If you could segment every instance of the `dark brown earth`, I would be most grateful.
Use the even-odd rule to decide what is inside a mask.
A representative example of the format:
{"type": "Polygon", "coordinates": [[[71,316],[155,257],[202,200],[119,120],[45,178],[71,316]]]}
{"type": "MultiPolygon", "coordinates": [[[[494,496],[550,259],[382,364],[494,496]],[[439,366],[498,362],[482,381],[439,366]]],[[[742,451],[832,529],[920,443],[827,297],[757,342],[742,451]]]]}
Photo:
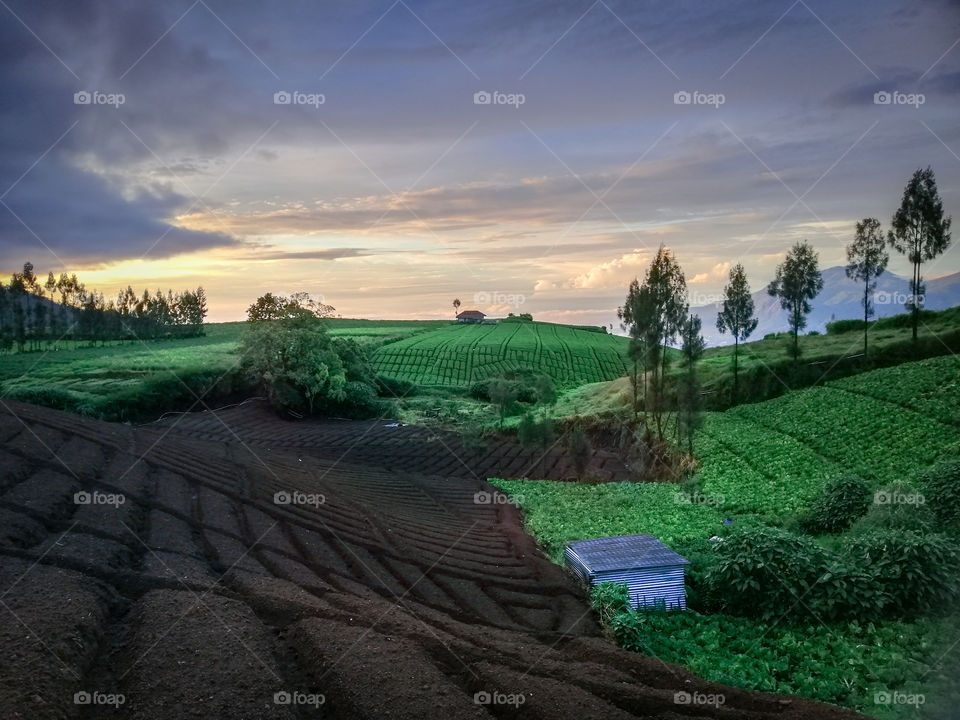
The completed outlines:
{"type": "Polygon", "coordinates": [[[845,718],[853,713],[791,697],[755,694],[705,682],[676,666],[618,649],[600,635],[581,588],[539,553],[511,505],[475,503],[475,493],[493,488],[438,461],[434,472],[416,465],[417,429],[366,440],[352,423],[333,433],[330,423],[287,423],[248,407],[140,428],[102,423],[35,406],[0,402],[0,718],[485,718],[845,718]],[[75,492],[123,493],[124,504],[75,504],[75,492]],[[322,494],[315,505],[276,504],[277,492],[322,494]],[[723,695],[723,705],[676,703],[676,693],[723,695]]]}

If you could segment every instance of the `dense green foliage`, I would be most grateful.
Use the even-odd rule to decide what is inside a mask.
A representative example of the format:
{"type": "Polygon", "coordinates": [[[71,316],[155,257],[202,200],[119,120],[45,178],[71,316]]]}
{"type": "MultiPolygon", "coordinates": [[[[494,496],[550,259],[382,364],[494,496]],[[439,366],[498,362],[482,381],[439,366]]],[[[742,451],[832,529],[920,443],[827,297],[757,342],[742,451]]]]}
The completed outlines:
{"type": "Polygon", "coordinates": [[[952,457],[943,460],[932,466],[920,476],[920,482],[938,529],[953,534],[960,534],[960,457],[952,457]]]}
{"type": "Polygon", "coordinates": [[[866,513],[871,502],[871,488],[863,479],[853,475],[847,475],[833,480],[826,484],[821,492],[811,504],[810,512],[800,521],[806,531],[814,534],[829,533],[838,533],[847,529],[866,513]]]}
{"type": "Polygon", "coordinates": [[[953,612],[959,576],[956,541],[930,532],[945,529],[940,520],[934,522],[932,497],[943,497],[942,521],[957,515],[957,359],[946,356],[878,370],[710,416],[695,442],[700,464],[692,487],[654,483],[590,485],[528,481],[493,481],[505,491],[520,497],[527,527],[559,563],[565,543],[575,539],[650,532],[687,558],[687,613],[616,613],[621,604],[617,589],[593,590],[596,605],[624,646],[683,665],[710,679],[752,689],[796,693],[892,718],[913,717],[913,707],[875,705],[873,692],[926,692],[927,705],[950,706],[949,669],[938,665],[954,638],[951,619],[940,619],[941,613],[953,612]],[[866,509],[866,513],[841,533],[816,537],[796,533],[803,517],[818,517],[834,533],[866,509]],[[855,473],[871,491],[865,497],[863,483],[837,481],[855,473]]]}
{"type": "Polygon", "coordinates": [[[8,284],[0,283],[0,351],[22,352],[59,348],[70,342],[103,343],[110,340],[143,340],[172,337],[191,337],[203,334],[204,319],[207,313],[206,296],[202,287],[173,294],[173,290],[137,293],[129,286],[114,299],[94,290],[88,290],[75,274],[61,273],[57,279],[51,271],[45,280],[34,273],[34,266],[27,261],[22,272],[14,273],[8,284]]]}
{"type": "MultiPolygon", "coordinates": [[[[95,347],[83,343],[72,349],[61,348],[41,353],[0,353],[0,396],[31,402],[111,420],[145,421],[153,419],[165,412],[204,408],[204,403],[213,404],[251,396],[255,391],[239,368],[238,344],[246,323],[204,324],[205,335],[191,338],[117,342],[95,347]]],[[[445,321],[378,321],[327,319],[325,323],[332,340],[352,339],[367,346],[393,338],[401,338],[449,324],[445,321]]],[[[393,397],[384,385],[380,394],[393,397]]]]}
{"type": "Polygon", "coordinates": [[[540,322],[513,322],[500,324],[455,324],[381,346],[373,357],[374,367],[380,375],[409,381],[421,386],[442,386],[454,388],[468,388],[477,382],[513,371],[533,369],[549,374],[558,386],[568,386],[620,377],[626,373],[625,354],[627,341],[621,337],[540,322]]]}
{"type": "Polygon", "coordinates": [[[842,554],[829,552],[811,538],[795,535],[777,528],[757,527],[735,532],[716,543],[710,565],[704,574],[701,595],[702,608],[745,617],[755,617],[768,621],[783,617],[799,620],[813,616],[825,620],[879,617],[887,603],[881,584],[870,569],[859,563],[847,561],[842,554]]]}
{"type": "Polygon", "coordinates": [[[875,694],[898,690],[905,693],[926,693],[926,711],[938,704],[948,708],[949,698],[931,697],[930,686],[949,683],[950,668],[941,664],[953,636],[953,621],[928,619],[907,623],[894,621],[872,622],[849,621],[821,624],[811,619],[808,623],[767,622],[718,614],[687,612],[629,612],[613,616],[612,630],[623,647],[687,667],[698,675],[712,681],[758,691],[797,694],[827,702],[851,707],[879,718],[900,718],[917,717],[914,706],[884,706],[875,703],[875,694]]]}

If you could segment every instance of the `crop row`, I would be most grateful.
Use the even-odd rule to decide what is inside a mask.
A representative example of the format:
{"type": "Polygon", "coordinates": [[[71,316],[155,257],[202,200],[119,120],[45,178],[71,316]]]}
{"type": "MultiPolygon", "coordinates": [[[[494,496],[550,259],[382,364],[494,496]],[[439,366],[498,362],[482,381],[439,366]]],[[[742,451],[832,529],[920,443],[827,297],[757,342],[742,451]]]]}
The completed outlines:
{"type": "Polygon", "coordinates": [[[892,367],[848,377],[828,383],[831,387],[867,395],[906,407],[920,413],[953,425],[960,425],[960,359],[952,355],[947,355],[892,367]]]}

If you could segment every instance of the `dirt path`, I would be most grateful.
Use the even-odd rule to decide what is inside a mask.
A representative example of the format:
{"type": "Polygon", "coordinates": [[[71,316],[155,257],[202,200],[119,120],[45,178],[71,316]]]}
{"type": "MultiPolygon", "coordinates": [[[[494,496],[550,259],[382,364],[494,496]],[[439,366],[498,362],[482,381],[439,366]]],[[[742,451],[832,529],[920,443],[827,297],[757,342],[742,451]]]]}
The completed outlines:
{"type": "Polygon", "coordinates": [[[796,698],[758,695],[704,682],[678,667],[617,649],[601,637],[579,587],[537,551],[512,506],[476,503],[474,494],[489,487],[473,478],[406,472],[373,451],[337,461],[359,437],[308,436],[297,446],[297,426],[269,418],[233,428],[228,414],[226,437],[185,422],[141,429],[97,422],[42,408],[12,403],[0,409],[0,716],[6,718],[481,718],[488,717],[571,718],[838,718],[856,715],[796,698]],[[722,693],[723,705],[677,703],[678,692],[703,700],[722,693]],[[90,493],[91,502],[76,504],[75,493],[90,493]]]}

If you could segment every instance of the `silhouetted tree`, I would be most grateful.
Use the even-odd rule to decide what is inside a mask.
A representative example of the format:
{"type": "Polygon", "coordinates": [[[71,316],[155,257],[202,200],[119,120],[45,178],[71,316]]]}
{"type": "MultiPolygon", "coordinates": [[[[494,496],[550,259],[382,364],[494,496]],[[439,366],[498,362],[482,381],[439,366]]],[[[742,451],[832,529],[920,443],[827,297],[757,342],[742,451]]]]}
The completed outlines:
{"type": "Polygon", "coordinates": [[[823,289],[823,279],[818,267],[818,255],[807,241],[802,241],[795,244],[787,254],[783,263],[778,266],[775,279],[768,285],[768,291],[771,296],[779,297],[782,308],[788,311],[788,317],[793,337],[793,358],[795,363],[799,356],[798,334],[806,325],[806,317],[811,309],[810,301],[823,289]]]}
{"type": "Polygon", "coordinates": [[[866,218],[856,224],[856,233],[854,241],[847,248],[847,263],[845,271],[848,278],[864,283],[864,295],[862,301],[864,313],[864,355],[868,354],[868,322],[873,313],[873,307],[871,296],[876,287],[876,279],[884,272],[890,257],[886,250],[885,241],[880,222],[874,218],[866,218]]]}
{"type": "Polygon", "coordinates": [[[720,333],[730,332],[734,339],[734,384],[733,397],[737,398],[738,378],[738,359],[739,343],[748,339],[757,326],[758,320],[754,315],[754,303],[751,295],[744,268],[742,264],[737,264],[730,270],[729,282],[724,291],[724,298],[722,307],[717,317],[717,328],[720,333]]]}
{"type": "Polygon", "coordinates": [[[911,295],[904,307],[912,313],[912,340],[917,341],[919,312],[924,303],[925,286],[922,281],[921,264],[936,257],[945,251],[951,240],[950,229],[952,217],[944,217],[943,209],[932,170],[929,166],[926,170],[918,169],[905,187],[900,207],[893,216],[892,229],[888,236],[888,242],[896,251],[907,256],[913,267],[911,282],[911,295]]]}

